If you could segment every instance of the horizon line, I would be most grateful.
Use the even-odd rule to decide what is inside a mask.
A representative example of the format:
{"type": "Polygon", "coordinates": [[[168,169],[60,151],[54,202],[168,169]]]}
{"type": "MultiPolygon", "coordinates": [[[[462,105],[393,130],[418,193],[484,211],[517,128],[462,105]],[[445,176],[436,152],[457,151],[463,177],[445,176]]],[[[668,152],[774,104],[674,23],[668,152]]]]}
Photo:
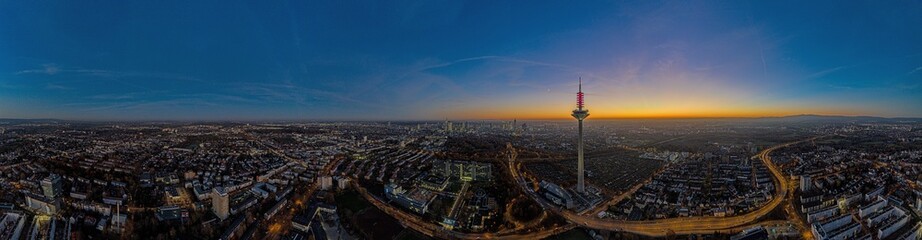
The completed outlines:
{"type": "MultiPolygon", "coordinates": [[[[322,122],[429,122],[452,121],[510,121],[514,120],[533,121],[568,121],[574,119],[565,117],[555,118],[454,118],[430,119],[354,119],[344,118],[340,119],[304,118],[252,119],[143,119],[86,119],[64,118],[16,118],[0,117],[0,121],[9,120],[27,120],[36,121],[40,120],[59,121],[86,122],[294,122],[299,121],[322,122]]],[[[603,117],[591,118],[591,120],[607,121],[610,120],[693,120],[716,119],[764,119],[781,118],[804,117],[857,118],[903,119],[922,119],[922,116],[916,117],[888,117],[868,115],[834,115],[812,114],[796,114],[794,115],[738,116],[655,116],[644,117],[642,116],[634,117],[603,117]]]]}

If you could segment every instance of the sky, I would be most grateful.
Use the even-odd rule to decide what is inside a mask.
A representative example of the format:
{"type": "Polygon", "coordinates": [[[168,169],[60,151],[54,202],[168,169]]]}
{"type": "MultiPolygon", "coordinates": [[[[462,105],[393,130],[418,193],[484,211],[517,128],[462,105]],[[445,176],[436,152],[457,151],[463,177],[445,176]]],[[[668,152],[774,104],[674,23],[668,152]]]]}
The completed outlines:
{"type": "Polygon", "coordinates": [[[922,117],[922,2],[910,1],[436,1],[0,1],[0,118],[51,118],[85,120],[431,120],[454,119],[567,119],[574,106],[578,79],[582,79],[590,118],[751,117],[806,114],[922,117]]]}

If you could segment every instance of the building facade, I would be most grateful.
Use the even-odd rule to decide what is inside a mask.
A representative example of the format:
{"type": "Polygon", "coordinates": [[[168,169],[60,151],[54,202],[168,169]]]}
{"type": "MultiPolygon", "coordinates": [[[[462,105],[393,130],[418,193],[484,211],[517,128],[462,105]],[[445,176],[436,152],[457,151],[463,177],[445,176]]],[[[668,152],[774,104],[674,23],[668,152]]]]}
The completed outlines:
{"type": "Polygon", "coordinates": [[[230,213],[229,202],[229,195],[227,191],[222,187],[215,187],[212,192],[212,209],[215,215],[222,220],[228,219],[230,213]]]}

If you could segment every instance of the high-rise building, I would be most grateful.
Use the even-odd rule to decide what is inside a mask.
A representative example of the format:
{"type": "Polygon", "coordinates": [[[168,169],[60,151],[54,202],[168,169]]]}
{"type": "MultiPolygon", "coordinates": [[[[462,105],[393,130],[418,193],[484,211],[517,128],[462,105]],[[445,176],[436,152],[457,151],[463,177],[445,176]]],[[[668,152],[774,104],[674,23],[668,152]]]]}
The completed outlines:
{"type": "Polygon", "coordinates": [[[332,189],[333,185],[333,178],[330,176],[320,176],[322,177],[318,177],[317,180],[320,184],[321,188],[321,190],[328,190],[332,189]]]}
{"type": "Polygon", "coordinates": [[[807,192],[805,191],[810,191],[812,187],[812,181],[810,175],[802,175],[800,179],[800,185],[801,191],[807,192]]]}
{"type": "Polygon", "coordinates": [[[230,209],[229,206],[229,195],[227,191],[222,187],[215,187],[212,192],[212,206],[214,214],[222,220],[227,219],[229,216],[230,209]]]}
{"type": "Polygon", "coordinates": [[[350,179],[346,177],[338,176],[333,179],[336,181],[338,191],[339,190],[343,190],[347,188],[348,188],[350,179]]]}
{"type": "Polygon", "coordinates": [[[482,181],[489,180],[492,175],[492,165],[488,163],[483,163],[464,161],[441,161],[441,162],[434,164],[436,169],[440,169],[445,177],[456,177],[463,181],[482,181]]]}
{"type": "Polygon", "coordinates": [[[44,196],[50,199],[54,199],[62,195],[62,188],[61,177],[56,174],[52,174],[42,180],[41,185],[43,192],[44,196]]]}
{"type": "Polygon", "coordinates": [[[916,198],[915,207],[918,211],[922,211],[922,197],[918,196],[916,198]]]}
{"type": "Polygon", "coordinates": [[[581,78],[579,84],[579,90],[577,94],[577,109],[573,109],[572,116],[578,120],[578,132],[579,130],[578,139],[578,181],[577,190],[580,192],[584,192],[585,188],[584,177],[585,176],[584,169],[583,139],[583,120],[589,116],[589,112],[588,109],[584,109],[584,95],[581,89],[581,78]]]}

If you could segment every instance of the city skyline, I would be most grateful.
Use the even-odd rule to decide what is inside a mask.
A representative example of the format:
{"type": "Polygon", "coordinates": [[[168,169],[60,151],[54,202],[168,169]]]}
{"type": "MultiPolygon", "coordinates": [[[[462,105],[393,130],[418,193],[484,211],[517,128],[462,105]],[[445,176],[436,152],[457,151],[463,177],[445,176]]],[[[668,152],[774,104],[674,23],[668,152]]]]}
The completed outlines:
{"type": "Polygon", "coordinates": [[[439,240],[801,239],[922,240],[922,27],[922,1],[658,1],[629,0],[594,2],[449,0],[345,1],[164,1],[0,1],[0,239],[92,239],[439,240]]]}
{"type": "Polygon", "coordinates": [[[868,3],[815,2],[776,2],[772,3],[698,2],[672,5],[658,2],[556,4],[545,2],[526,4],[483,2],[407,2],[395,4],[372,2],[350,4],[289,2],[273,5],[262,3],[68,3],[4,2],[0,12],[0,118],[45,118],[84,120],[318,120],[568,119],[577,78],[584,79],[586,96],[592,99],[593,119],[652,118],[774,117],[804,114],[922,118],[922,29],[910,27],[922,25],[922,6],[908,2],[868,3]]]}

